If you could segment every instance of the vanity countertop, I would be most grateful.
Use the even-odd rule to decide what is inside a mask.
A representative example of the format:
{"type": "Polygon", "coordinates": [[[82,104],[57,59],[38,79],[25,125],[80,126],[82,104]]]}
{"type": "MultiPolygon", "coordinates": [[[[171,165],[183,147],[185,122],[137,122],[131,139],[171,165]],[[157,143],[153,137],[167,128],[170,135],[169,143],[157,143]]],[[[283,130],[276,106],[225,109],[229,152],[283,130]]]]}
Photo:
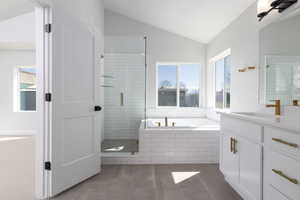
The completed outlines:
{"type": "Polygon", "coordinates": [[[267,114],[259,113],[251,113],[225,112],[221,112],[220,114],[222,115],[231,117],[256,123],[261,125],[270,126],[278,128],[287,130],[295,133],[300,134],[300,119],[290,119],[286,117],[282,116],[276,116],[267,114]]]}

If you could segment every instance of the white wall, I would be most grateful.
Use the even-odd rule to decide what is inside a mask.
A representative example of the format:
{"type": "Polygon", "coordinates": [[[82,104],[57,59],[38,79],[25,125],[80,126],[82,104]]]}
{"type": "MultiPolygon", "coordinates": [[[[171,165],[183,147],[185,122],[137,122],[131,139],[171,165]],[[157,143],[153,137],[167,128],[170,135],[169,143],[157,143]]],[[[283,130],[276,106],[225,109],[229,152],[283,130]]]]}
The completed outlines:
{"type": "Polygon", "coordinates": [[[7,200],[31,200],[35,199],[34,190],[34,169],[35,169],[34,165],[35,161],[34,157],[35,147],[35,141],[34,137],[30,136],[9,137],[5,136],[0,136],[0,164],[1,168],[0,173],[0,199],[7,200]]]}
{"type": "Polygon", "coordinates": [[[14,71],[17,66],[35,66],[35,52],[34,48],[35,44],[35,12],[31,12],[0,22],[0,90],[2,94],[0,101],[0,135],[3,134],[21,134],[19,135],[34,133],[36,130],[36,120],[37,114],[34,112],[14,112],[14,104],[13,106],[14,98],[14,71]]]}
{"type": "MultiPolygon", "coordinates": [[[[273,114],[274,110],[273,108],[265,108],[265,105],[261,104],[259,100],[260,96],[260,78],[259,69],[243,73],[237,72],[237,69],[242,67],[255,65],[259,68],[261,65],[259,53],[266,54],[271,53],[274,54],[286,54],[299,52],[296,46],[300,43],[296,41],[291,44],[286,41],[293,41],[299,35],[294,35],[293,31],[278,27],[282,30],[270,30],[271,28],[267,27],[263,29],[262,28],[277,19],[266,19],[266,22],[258,23],[256,16],[257,15],[256,2],[239,17],[213,40],[207,45],[207,89],[208,93],[207,97],[208,107],[213,107],[214,103],[214,98],[213,91],[214,91],[212,78],[213,74],[211,65],[209,65],[209,60],[220,53],[231,47],[232,65],[231,100],[231,111],[236,112],[253,112],[257,111],[262,112],[267,112],[273,114]],[[286,35],[285,31],[291,32],[292,36],[290,37],[284,37],[275,43],[269,36],[267,41],[265,37],[266,32],[272,32],[275,34],[286,35]],[[261,31],[263,31],[261,36],[265,38],[260,38],[261,31]],[[260,47],[261,44],[265,47],[260,47]]],[[[282,111],[283,115],[291,117],[299,117],[300,109],[289,106],[283,106],[282,111]]],[[[208,113],[213,117],[217,117],[214,112],[208,113]]],[[[292,18],[289,22],[293,22],[292,18]]],[[[297,27],[294,27],[296,32],[297,27]]]]}
{"type": "MultiPolygon", "coordinates": [[[[63,15],[68,15],[73,18],[73,19],[86,25],[87,28],[93,28],[97,29],[98,33],[103,35],[104,33],[104,11],[103,0],[62,0],[64,1],[58,0],[45,0],[47,3],[48,1],[50,5],[52,5],[54,17],[54,20],[58,17],[59,20],[59,14],[61,12],[65,14],[63,15]],[[55,16],[57,12],[58,16],[55,16]]],[[[102,44],[103,48],[104,46],[102,42],[102,44]]],[[[102,40],[103,41],[103,37],[102,40]]]]}
{"type": "Polygon", "coordinates": [[[300,56],[300,42],[299,38],[300,30],[300,15],[285,20],[276,22],[269,25],[260,30],[260,36],[260,61],[263,66],[264,62],[265,55],[277,55],[296,56],[300,56]]]}
{"type": "Polygon", "coordinates": [[[9,19],[0,22],[0,49],[33,49],[35,45],[35,12],[31,12],[9,19]]]}
{"type": "MultiPolygon", "coordinates": [[[[1,93],[0,104],[0,134],[8,134],[12,131],[22,131],[20,134],[24,134],[24,131],[32,131],[36,130],[36,116],[37,116],[35,112],[14,112],[13,102],[14,98],[14,71],[17,66],[35,66],[35,50],[14,50],[6,51],[0,50],[0,89],[1,93]]],[[[10,134],[15,134],[14,132],[10,134]]]]}
{"type": "Polygon", "coordinates": [[[128,18],[107,10],[105,12],[105,35],[110,36],[148,36],[148,42],[147,53],[148,58],[147,62],[148,64],[147,97],[148,116],[152,117],[173,116],[189,116],[193,115],[198,117],[203,115],[202,109],[156,109],[156,62],[189,62],[200,63],[205,69],[206,59],[205,45],[203,44],[151,26],[128,18]]]}
{"type": "Polygon", "coordinates": [[[245,12],[223,31],[212,41],[208,44],[207,49],[207,89],[208,93],[207,97],[208,107],[214,107],[214,98],[213,91],[214,93],[213,78],[213,67],[209,64],[209,60],[215,56],[229,48],[231,49],[232,68],[231,73],[232,74],[231,81],[231,111],[254,111],[257,109],[258,101],[258,84],[259,74],[258,70],[241,73],[237,72],[238,68],[249,66],[258,66],[259,62],[258,56],[259,44],[259,28],[256,16],[257,10],[256,3],[252,4],[245,12]]]}

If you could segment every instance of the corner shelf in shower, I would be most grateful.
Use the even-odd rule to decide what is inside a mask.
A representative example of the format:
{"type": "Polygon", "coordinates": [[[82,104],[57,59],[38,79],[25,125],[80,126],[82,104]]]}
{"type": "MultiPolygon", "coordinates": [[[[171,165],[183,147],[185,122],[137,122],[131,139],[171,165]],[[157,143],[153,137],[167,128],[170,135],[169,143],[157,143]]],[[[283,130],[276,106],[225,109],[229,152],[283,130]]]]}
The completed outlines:
{"type": "Polygon", "coordinates": [[[108,85],[101,85],[101,87],[108,88],[114,88],[114,86],[108,85]]]}
{"type": "Polygon", "coordinates": [[[101,77],[104,79],[104,84],[100,86],[102,87],[107,88],[113,88],[115,87],[111,84],[113,83],[110,83],[111,81],[107,81],[110,82],[107,84],[105,84],[106,81],[105,80],[114,80],[115,79],[114,76],[110,75],[103,75],[101,77]]]}

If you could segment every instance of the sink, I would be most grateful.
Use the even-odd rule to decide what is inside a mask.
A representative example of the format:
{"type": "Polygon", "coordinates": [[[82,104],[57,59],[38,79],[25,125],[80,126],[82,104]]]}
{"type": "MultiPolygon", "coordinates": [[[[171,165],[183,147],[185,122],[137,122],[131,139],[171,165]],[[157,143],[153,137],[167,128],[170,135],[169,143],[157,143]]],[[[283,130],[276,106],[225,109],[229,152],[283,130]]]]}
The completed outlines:
{"type": "Polygon", "coordinates": [[[236,114],[236,115],[248,117],[253,118],[264,120],[275,120],[280,118],[280,116],[277,116],[269,114],[262,113],[252,112],[235,112],[231,114],[236,114]]]}
{"type": "Polygon", "coordinates": [[[296,131],[300,133],[300,126],[299,119],[297,118],[293,118],[285,116],[276,116],[271,114],[252,112],[232,112],[230,113],[223,113],[245,120],[247,120],[262,124],[274,126],[279,128],[283,128],[287,130],[294,131],[292,132],[296,131]]]}

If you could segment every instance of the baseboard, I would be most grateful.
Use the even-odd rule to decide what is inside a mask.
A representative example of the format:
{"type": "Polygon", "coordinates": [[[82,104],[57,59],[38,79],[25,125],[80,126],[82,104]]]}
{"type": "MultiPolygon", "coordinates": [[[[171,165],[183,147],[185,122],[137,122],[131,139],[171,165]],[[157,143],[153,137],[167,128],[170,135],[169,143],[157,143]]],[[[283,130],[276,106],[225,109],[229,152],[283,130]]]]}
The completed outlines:
{"type": "Polygon", "coordinates": [[[31,136],[36,135],[36,131],[32,130],[0,130],[0,136],[31,136]]]}
{"type": "Polygon", "coordinates": [[[234,190],[244,199],[242,200],[256,200],[256,199],[252,197],[239,186],[234,182],[229,179],[230,178],[225,177],[225,179],[234,190]]]}

